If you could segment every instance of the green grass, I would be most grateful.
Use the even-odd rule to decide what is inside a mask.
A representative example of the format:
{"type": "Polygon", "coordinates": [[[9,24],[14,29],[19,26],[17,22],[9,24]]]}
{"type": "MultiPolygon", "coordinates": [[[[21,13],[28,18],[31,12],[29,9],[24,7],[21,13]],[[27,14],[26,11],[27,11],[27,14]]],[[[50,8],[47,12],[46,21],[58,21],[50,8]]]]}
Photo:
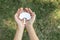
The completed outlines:
{"type": "MultiPolygon", "coordinates": [[[[60,28],[57,27],[60,26],[60,0],[0,0],[0,40],[13,40],[16,30],[17,25],[16,24],[15,20],[14,19],[14,15],[16,12],[18,8],[23,7],[23,8],[27,7],[32,9],[36,14],[36,20],[34,24],[34,27],[37,34],[40,40],[60,40],[60,28]]],[[[26,30],[24,31],[23,40],[29,40],[29,36],[27,34],[26,30]]]]}

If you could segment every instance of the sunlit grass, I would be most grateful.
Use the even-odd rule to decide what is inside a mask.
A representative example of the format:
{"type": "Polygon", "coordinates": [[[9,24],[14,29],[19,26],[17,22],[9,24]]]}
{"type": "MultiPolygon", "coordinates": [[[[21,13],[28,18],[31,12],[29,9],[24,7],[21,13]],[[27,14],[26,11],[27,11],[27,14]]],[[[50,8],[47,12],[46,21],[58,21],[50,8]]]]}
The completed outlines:
{"type": "Polygon", "coordinates": [[[60,20],[60,10],[58,9],[53,12],[54,18],[58,20],[59,18],[60,20]]]}

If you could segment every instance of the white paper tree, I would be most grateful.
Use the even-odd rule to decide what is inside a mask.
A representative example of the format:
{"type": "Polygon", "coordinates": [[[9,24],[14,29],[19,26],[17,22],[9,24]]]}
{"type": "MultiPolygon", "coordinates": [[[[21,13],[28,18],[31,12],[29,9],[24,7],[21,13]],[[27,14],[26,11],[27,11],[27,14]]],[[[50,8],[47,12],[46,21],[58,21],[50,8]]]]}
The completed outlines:
{"type": "Polygon", "coordinates": [[[31,15],[30,14],[26,12],[21,12],[23,13],[20,13],[19,17],[20,19],[24,19],[24,24],[27,24],[25,22],[26,20],[30,20],[31,19],[31,15]]]}

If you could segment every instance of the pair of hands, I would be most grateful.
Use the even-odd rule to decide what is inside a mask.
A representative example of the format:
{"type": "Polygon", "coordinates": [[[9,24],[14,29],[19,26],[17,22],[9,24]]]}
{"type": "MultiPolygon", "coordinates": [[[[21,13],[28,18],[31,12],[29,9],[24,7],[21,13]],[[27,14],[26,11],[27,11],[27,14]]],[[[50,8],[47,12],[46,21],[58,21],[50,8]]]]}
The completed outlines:
{"type": "Polygon", "coordinates": [[[20,8],[19,8],[14,17],[15,17],[15,21],[17,22],[18,26],[18,28],[24,28],[26,25],[26,27],[30,25],[34,25],[33,24],[35,20],[35,18],[36,16],[34,12],[31,12],[33,11],[29,8],[24,8],[26,9],[20,8]],[[30,13],[31,17],[31,19],[26,21],[26,24],[24,24],[23,20],[21,20],[19,19],[19,15],[22,11],[23,13],[23,10],[29,13],[30,13]]]}

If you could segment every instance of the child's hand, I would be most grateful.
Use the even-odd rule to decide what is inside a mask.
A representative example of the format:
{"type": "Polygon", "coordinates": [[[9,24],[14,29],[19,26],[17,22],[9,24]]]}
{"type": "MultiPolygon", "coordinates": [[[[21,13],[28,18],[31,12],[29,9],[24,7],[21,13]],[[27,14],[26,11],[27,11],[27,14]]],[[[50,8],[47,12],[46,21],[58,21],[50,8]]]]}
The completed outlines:
{"type": "Polygon", "coordinates": [[[24,23],[22,22],[24,21],[19,19],[19,15],[23,10],[23,8],[19,8],[21,9],[18,9],[17,13],[15,15],[15,21],[17,22],[18,28],[25,27],[24,23]]]}
{"type": "Polygon", "coordinates": [[[36,16],[34,12],[31,12],[33,11],[29,8],[25,8],[25,11],[30,13],[31,17],[31,19],[27,21],[26,22],[26,26],[34,25],[32,24],[34,23],[36,16]]]}
{"type": "Polygon", "coordinates": [[[24,21],[19,19],[19,15],[23,10],[23,8],[21,8],[19,9],[18,10],[14,17],[15,17],[15,21],[16,21],[18,26],[17,29],[14,39],[15,40],[22,40],[23,33],[25,26],[23,22],[24,21]]]}

